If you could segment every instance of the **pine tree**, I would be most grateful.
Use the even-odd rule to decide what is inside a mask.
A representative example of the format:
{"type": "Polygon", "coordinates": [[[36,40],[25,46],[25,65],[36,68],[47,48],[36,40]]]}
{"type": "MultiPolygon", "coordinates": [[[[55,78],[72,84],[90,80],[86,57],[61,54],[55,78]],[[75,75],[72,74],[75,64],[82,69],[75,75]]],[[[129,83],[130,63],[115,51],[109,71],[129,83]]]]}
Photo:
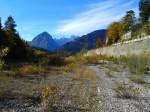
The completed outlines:
{"type": "Polygon", "coordinates": [[[125,33],[132,30],[132,27],[135,25],[136,21],[135,12],[132,10],[128,11],[127,11],[126,15],[123,17],[122,21],[121,21],[124,26],[124,31],[125,33]]]}
{"type": "Polygon", "coordinates": [[[150,16],[150,0],[140,0],[139,5],[140,15],[140,19],[143,24],[149,20],[150,16]]]}
{"type": "Polygon", "coordinates": [[[5,24],[4,30],[8,31],[14,34],[16,33],[16,29],[14,28],[18,25],[15,24],[14,18],[13,20],[12,16],[9,16],[6,21],[5,24]]]}
{"type": "Polygon", "coordinates": [[[2,28],[1,17],[0,18],[0,31],[2,28]]]}

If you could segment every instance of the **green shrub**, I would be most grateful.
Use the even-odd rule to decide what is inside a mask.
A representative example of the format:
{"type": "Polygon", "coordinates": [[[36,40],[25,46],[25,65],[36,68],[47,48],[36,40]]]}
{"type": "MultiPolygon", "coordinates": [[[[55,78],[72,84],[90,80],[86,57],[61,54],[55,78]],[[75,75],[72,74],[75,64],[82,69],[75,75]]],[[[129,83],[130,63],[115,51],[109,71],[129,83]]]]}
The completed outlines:
{"type": "Polygon", "coordinates": [[[55,65],[60,66],[65,64],[65,62],[64,57],[63,57],[60,55],[56,55],[58,54],[54,55],[50,55],[48,58],[49,60],[48,63],[50,65],[55,65]]]}

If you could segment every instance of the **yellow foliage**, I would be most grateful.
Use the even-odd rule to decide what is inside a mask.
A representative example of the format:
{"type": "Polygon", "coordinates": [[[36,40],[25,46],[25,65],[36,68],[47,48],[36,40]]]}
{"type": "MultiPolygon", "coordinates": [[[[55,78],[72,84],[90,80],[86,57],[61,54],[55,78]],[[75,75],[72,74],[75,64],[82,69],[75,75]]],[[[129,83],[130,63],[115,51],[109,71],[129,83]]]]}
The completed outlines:
{"type": "Polygon", "coordinates": [[[108,30],[107,35],[109,39],[109,43],[113,43],[118,41],[121,37],[121,36],[123,29],[123,24],[122,24],[119,22],[114,22],[111,24],[110,25],[108,28],[108,30]]]}

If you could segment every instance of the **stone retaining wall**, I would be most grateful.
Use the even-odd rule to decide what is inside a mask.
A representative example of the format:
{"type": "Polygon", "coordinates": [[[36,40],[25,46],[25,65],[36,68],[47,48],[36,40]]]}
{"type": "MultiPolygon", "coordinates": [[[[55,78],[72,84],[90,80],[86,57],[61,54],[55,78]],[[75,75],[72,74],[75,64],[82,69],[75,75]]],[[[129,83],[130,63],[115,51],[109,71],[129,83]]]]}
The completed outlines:
{"type": "Polygon", "coordinates": [[[98,55],[102,54],[100,55],[105,55],[118,57],[124,55],[124,56],[128,55],[132,55],[134,54],[138,55],[142,53],[150,53],[150,36],[148,36],[143,38],[127,41],[126,41],[122,43],[118,43],[111,46],[106,47],[93,50],[92,50],[86,53],[88,54],[85,55],[90,56],[96,54],[98,55]]]}

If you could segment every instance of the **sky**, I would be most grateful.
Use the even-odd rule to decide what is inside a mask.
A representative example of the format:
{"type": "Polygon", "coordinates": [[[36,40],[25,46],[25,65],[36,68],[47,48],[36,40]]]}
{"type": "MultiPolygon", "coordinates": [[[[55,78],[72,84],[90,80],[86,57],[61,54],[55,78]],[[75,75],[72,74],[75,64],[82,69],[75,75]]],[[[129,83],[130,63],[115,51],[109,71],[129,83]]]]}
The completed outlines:
{"type": "Polygon", "coordinates": [[[85,34],[89,33],[95,30],[107,28],[108,26],[111,22],[120,20],[125,14],[127,10],[134,10],[136,14],[137,17],[138,15],[138,4],[139,0],[0,0],[0,16],[2,20],[3,24],[7,18],[7,17],[11,15],[15,20],[17,25],[17,29],[22,38],[29,41],[31,40],[37,35],[42,32],[46,31],[50,33],[54,38],[69,37],[70,35],[74,35],[81,36],[85,34]]]}

